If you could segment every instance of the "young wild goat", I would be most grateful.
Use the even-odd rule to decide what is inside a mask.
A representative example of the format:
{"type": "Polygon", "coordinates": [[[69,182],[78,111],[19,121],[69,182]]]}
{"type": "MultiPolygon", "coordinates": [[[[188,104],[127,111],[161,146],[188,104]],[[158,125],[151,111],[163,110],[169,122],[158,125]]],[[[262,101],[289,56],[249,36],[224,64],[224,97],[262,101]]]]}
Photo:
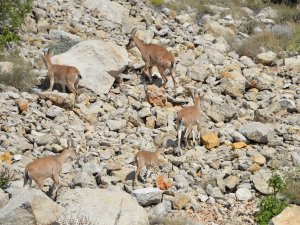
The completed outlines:
{"type": "Polygon", "coordinates": [[[40,158],[36,159],[27,165],[25,169],[24,176],[24,188],[29,182],[29,186],[31,186],[33,180],[35,181],[38,187],[38,188],[42,190],[44,186],[44,180],[51,177],[54,183],[55,187],[55,191],[57,190],[60,185],[60,178],[59,178],[62,168],[63,164],[68,157],[77,158],[76,150],[78,150],[79,146],[77,146],[77,148],[72,147],[68,147],[68,148],[63,150],[61,154],[53,156],[47,156],[40,158]]]}
{"type": "Polygon", "coordinates": [[[131,36],[129,42],[126,47],[128,49],[132,48],[136,46],[139,50],[145,63],[145,66],[144,71],[148,78],[151,83],[152,81],[152,66],[156,66],[158,70],[161,75],[164,82],[162,87],[165,87],[167,83],[167,78],[165,72],[166,69],[169,69],[173,80],[175,92],[176,94],[176,83],[175,79],[176,73],[176,61],[174,55],[166,50],[166,49],[160,46],[153,44],[146,44],[136,36],[137,29],[133,29],[131,33],[131,36]]]}
{"type": "Polygon", "coordinates": [[[48,77],[50,82],[49,91],[52,91],[54,83],[60,83],[63,89],[63,92],[66,92],[66,86],[75,96],[79,93],[77,92],[78,88],[78,84],[80,79],[82,79],[82,78],[79,71],[76,67],[72,66],[62,65],[56,64],[52,64],[51,59],[52,55],[49,51],[43,55],[43,58],[46,66],[48,70],[48,77]]]}
{"type": "MultiPolygon", "coordinates": [[[[135,177],[134,184],[140,175],[141,178],[140,174],[145,165],[147,168],[152,167],[154,171],[155,174],[157,174],[158,166],[158,159],[161,153],[162,151],[163,153],[163,148],[157,148],[155,152],[153,152],[142,150],[136,153],[135,158],[135,163],[137,166],[137,168],[135,173],[135,177]]],[[[142,179],[143,181],[144,183],[144,179],[142,179]]]]}
{"type": "MultiPolygon", "coordinates": [[[[187,140],[191,131],[193,126],[196,125],[199,132],[200,130],[200,122],[202,113],[200,105],[200,96],[196,95],[194,99],[194,106],[188,106],[180,110],[177,114],[177,123],[178,143],[178,147],[180,148],[181,139],[182,131],[185,130],[184,140],[187,147],[190,148],[190,147],[187,140]],[[184,125],[184,130],[183,128],[184,125]]],[[[194,138],[194,133],[193,135],[193,140],[194,138]]]]}

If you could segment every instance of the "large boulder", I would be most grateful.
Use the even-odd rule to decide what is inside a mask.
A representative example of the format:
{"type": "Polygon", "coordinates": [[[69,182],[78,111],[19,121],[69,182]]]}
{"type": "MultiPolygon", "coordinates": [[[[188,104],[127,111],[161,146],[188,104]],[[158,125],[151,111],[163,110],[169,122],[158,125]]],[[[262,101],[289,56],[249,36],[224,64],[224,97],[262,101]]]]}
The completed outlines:
{"type": "Polygon", "coordinates": [[[115,79],[123,70],[129,61],[128,55],[126,49],[110,41],[94,40],[89,40],[81,42],[74,46],[68,51],[59,55],[53,56],[52,60],[54,64],[55,63],[73,66],[76,66],[79,70],[81,74],[83,79],[79,81],[79,85],[91,90],[97,94],[103,94],[108,93],[115,79]]]}
{"type": "Polygon", "coordinates": [[[272,219],[269,223],[269,225],[299,225],[300,223],[300,206],[295,205],[291,205],[291,206],[286,207],[280,214],[272,218],[272,219]]]}
{"type": "Polygon", "coordinates": [[[34,224],[45,225],[54,223],[60,216],[63,210],[62,207],[53,201],[42,192],[42,191],[34,189],[21,189],[19,193],[12,197],[8,203],[0,209],[0,225],[8,224],[12,225],[27,224],[34,224]]]}
{"type": "Polygon", "coordinates": [[[268,143],[274,136],[274,128],[265,124],[258,122],[252,122],[242,125],[239,129],[240,134],[241,133],[250,140],[260,143],[268,143]]]}
{"type": "Polygon", "coordinates": [[[109,21],[119,24],[120,24],[126,19],[129,17],[129,10],[123,7],[123,6],[116,2],[108,0],[86,0],[83,2],[83,6],[89,9],[95,11],[96,9],[99,13],[99,18],[103,20],[103,19],[109,21]]]}
{"type": "Polygon", "coordinates": [[[71,220],[75,218],[87,218],[92,220],[94,224],[103,225],[112,225],[116,224],[121,225],[147,225],[149,224],[147,215],[143,208],[141,207],[133,197],[126,193],[120,191],[116,192],[103,189],[77,188],[79,189],[68,189],[58,196],[57,202],[64,207],[64,211],[62,216],[57,222],[62,222],[69,218],[71,220]]]}

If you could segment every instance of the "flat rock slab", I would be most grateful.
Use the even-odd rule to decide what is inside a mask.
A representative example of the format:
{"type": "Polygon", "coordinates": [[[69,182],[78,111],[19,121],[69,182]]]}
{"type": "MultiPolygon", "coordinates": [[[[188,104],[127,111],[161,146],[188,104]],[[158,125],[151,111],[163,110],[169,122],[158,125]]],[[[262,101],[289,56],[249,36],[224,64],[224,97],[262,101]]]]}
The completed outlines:
{"type": "Polygon", "coordinates": [[[145,211],[137,202],[134,198],[125,192],[116,192],[103,189],[77,188],[79,189],[69,189],[64,192],[58,196],[57,201],[60,205],[64,207],[64,211],[61,217],[57,222],[62,222],[66,220],[66,218],[86,218],[91,220],[92,224],[103,225],[147,225],[149,224],[147,215],[145,211]]]}

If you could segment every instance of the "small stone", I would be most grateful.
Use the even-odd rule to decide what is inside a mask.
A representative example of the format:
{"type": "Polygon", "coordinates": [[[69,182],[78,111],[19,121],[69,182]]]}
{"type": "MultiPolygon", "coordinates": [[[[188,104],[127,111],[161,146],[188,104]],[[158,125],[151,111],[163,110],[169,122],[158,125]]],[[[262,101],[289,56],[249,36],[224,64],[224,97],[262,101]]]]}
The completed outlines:
{"type": "Polygon", "coordinates": [[[269,142],[274,136],[274,128],[271,127],[271,126],[258,122],[251,122],[243,125],[239,128],[239,132],[240,132],[250,140],[260,143],[264,143],[265,144],[269,142]]]}
{"type": "Polygon", "coordinates": [[[253,173],[258,171],[262,168],[256,163],[252,164],[248,169],[248,171],[249,171],[253,173]]]}
{"type": "Polygon", "coordinates": [[[268,182],[272,175],[272,173],[271,171],[261,170],[260,171],[254,174],[253,179],[254,186],[257,190],[263,194],[269,194],[273,193],[273,189],[269,187],[269,186],[268,182]]]}
{"type": "Polygon", "coordinates": [[[246,188],[238,188],[238,189],[235,194],[236,194],[237,199],[241,201],[248,201],[252,199],[252,194],[250,190],[246,188]]]}
{"type": "Polygon", "coordinates": [[[236,142],[232,144],[232,147],[234,150],[243,148],[247,147],[247,144],[244,142],[236,142]]]}
{"type": "Polygon", "coordinates": [[[162,194],[161,190],[157,188],[153,188],[149,187],[150,188],[138,189],[133,191],[132,193],[133,195],[137,200],[139,204],[145,207],[148,206],[160,203],[162,199],[162,194]]]}
{"type": "Polygon", "coordinates": [[[276,53],[275,53],[271,51],[267,52],[261,53],[257,55],[257,60],[260,62],[265,65],[269,65],[273,63],[277,56],[276,53]]]}
{"type": "Polygon", "coordinates": [[[46,113],[47,117],[50,117],[48,118],[53,119],[58,116],[62,114],[63,110],[63,109],[59,107],[54,105],[55,106],[51,106],[46,113]]]}
{"type": "Polygon", "coordinates": [[[203,143],[207,149],[211,149],[219,146],[220,145],[220,141],[217,135],[218,134],[212,133],[206,133],[202,135],[201,134],[201,139],[203,143]]]}
{"type": "Polygon", "coordinates": [[[253,162],[259,165],[260,166],[264,165],[266,163],[266,159],[263,155],[259,154],[257,154],[253,156],[253,162]]]}
{"type": "Polygon", "coordinates": [[[174,209],[180,210],[183,209],[189,209],[191,207],[191,203],[192,199],[190,195],[185,193],[177,192],[175,195],[173,203],[174,209]]]}
{"type": "Polygon", "coordinates": [[[226,187],[231,190],[235,189],[239,182],[239,180],[237,176],[234,176],[232,175],[224,179],[224,181],[225,187],[226,187]]]}

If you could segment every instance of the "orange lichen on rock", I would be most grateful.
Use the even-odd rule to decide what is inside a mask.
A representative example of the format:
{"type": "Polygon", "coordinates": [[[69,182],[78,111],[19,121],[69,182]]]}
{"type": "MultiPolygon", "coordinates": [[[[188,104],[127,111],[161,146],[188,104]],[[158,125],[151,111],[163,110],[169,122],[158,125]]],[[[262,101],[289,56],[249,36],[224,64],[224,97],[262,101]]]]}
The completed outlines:
{"type": "Polygon", "coordinates": [[[169,189],[172,185],[164,180],[163,176],[159,175],[156,180],[156,185],[159,189],[164,190],[165,190],[169,189]]]}
{"type": "Polygon", "coordinates": [[[3,161],[7,163],[8,164],[12,164],[13,161],[12,160],[13,158],[11,154],[9,153],[11,152],[7,152],[3,153],[0,157],[0,162],[3,161]]]}
{"type": "Polygon", "coordinates": [[[165,90],[163,88],[159,88],[155,85],[148,85],[147,92],[147,96],[148,102],[154,106],[158,106],[162,107],[166,105],[167,101],[167,100],[165,96],[165,90]]]}
{"type": "Polygon", "coordinates": [[[18,107],[19,112],[21,113],[25,111],[28,111],[29,107],[29,103],[28,102],[24,100],[22,101],[18,99],[17,98],[16,103],[18,107]]]}

